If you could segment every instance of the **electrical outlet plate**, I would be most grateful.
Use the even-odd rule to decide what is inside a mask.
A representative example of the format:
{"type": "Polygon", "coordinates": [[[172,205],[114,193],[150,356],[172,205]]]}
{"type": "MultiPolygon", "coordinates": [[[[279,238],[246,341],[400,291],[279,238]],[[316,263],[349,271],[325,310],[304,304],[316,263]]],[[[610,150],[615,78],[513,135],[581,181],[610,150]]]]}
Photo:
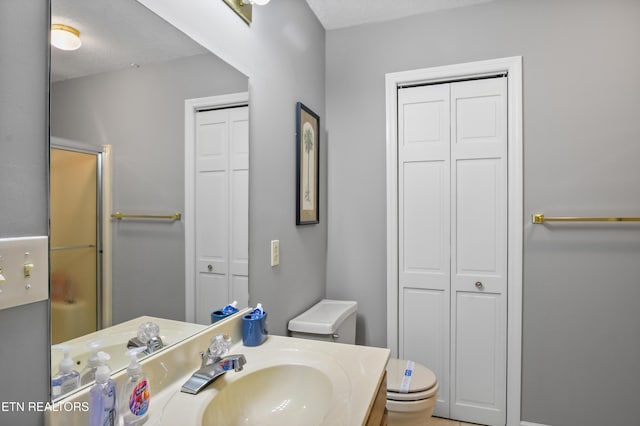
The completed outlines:
{"type": "Polygon", "coordinates": [[[44,236],[36,237],[4,238],[0,239],[0,268],[4,280],[0,280],[0,310],[48,299],[49,290],[48,237],[44,236]]]}
{"type": "Polygon", "coordinates": [[[280,262],[279,244],[279,240],[272,240],[271,243],[271,266],[278,266],[280,262]]]}

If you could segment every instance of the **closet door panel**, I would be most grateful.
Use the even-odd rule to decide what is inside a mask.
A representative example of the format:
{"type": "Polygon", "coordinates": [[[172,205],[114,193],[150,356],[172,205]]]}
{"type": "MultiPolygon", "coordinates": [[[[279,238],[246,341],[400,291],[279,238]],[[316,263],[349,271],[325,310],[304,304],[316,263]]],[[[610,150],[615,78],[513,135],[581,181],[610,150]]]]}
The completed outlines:
{"type": "MultiPolygon", "coordinates": [[[[450,212],[450,171],[449,84],[443,84],[399,90],[399,168],[399,296],[400,327],[399,340],[399,354],[401,358],[408,359],[428,366],[439,376],[448,375],[449,367],[450,212]]],[[[435,411],[436,415],[448,416],[449,393],[447,379],[440,382],[439,400],[435,411]]]]}
{"type": "Polygon", "coordinates": [[[196,313],[195,318],[197,323],[202,324],[211,324],[211,319],[210,314],[215,308],[211,308],[211,302],[217,300],[227,300],[229,296],[226,274],[208,273],[197,273],[198,284],[196,287],[196,313]]]}
{"type": "Polygon", "coordinates": [[[401,189],[399,193],[399,281],[400,287],[409,286],[416,288],[448,290],[450,278],[449,254],[450,250],[450,207],[449,142],[450,138],[449,125],[449,86],[445,84],[417,88],[403,89],[399,91],[399,184],[401,189]]]}
{"type": "Polygon", "coordinates": [[[248,106],[199,112],[196,116],[196,155],[195,204],[196,284],[196,322],[209,325],[211,312],[235,300],[242,306],[248,306],[248,156],[249,152],[248,135],[248,106]]]}
{"type": "Polygon", "coordinates": [[[502,372],[506,361],[502,348],[505,342],[503,331],[506,327],[504,316],[504,299],[500,294],[456,292],[456,298],[455,341],[452,347],[452,355],[455,360],[455,381],[452,386],[456,391],[452,400],[452,416],[457,419],[465,419],[483,424],[504,424],[503,416],[504,394],[501,390],[505,385],[502,372]]]}
{"type": "Polygon", "coordinates": [[[402,359],[412,360],[426,366],[434,372],[438,380],[440,386],[435,414],[440,416],[448,415],[449,406],[448,391],[448,381],[439,379],[448,377],[449,373],[449,308],[448,291],[440,290],[427,290],[411,288],[404,288],[402,295],[403,305],[405,309],[400,311],[401,315],[400,321],[403,332],[401,338],[402,345],[400,349],[402,359]]]}
{"type": "Polygon", "coordinates": [[[452,223],[451,306],[452,343],[451,348],[451,416],[457,419],[491,425],[504,425],[506,418],[506,315],[507,275],[506,271],[507,243],[506,78],[495,78],[456,83],[451,86],[451,127],[452,131],[451,160],[452,223]]]}

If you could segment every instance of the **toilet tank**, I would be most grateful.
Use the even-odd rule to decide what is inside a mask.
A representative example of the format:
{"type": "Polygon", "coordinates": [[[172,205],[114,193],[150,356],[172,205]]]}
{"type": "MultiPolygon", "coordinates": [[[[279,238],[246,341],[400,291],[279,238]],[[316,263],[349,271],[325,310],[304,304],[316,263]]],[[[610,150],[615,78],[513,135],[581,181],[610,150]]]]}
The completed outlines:
{"type": "Polygon", "coordinates": [[[337,300],[323,299],[306,311],[289,321],[288,328],[292,337],[335,342],[351,344],[355,344],[357,302],[337,300]]]}

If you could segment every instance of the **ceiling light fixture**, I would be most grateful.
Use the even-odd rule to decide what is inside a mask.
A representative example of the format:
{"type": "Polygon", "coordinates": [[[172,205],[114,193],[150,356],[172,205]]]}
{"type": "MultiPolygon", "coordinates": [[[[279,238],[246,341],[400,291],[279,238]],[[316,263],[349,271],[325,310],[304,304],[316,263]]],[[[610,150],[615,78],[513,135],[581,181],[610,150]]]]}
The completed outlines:
{"type": "Polygon", "coordinates": [[[81,45],[80,33],[76,28],[61,24],[53,24],[51,27],[51,44],[58,49],[70,51],[78,49],[81,45]]]}
{"type": "Polygon", "coordinates": [[[268,4],[270,0],[222,0],[249,25],[252,21],[252,5],[261,6],[268,4]]]}

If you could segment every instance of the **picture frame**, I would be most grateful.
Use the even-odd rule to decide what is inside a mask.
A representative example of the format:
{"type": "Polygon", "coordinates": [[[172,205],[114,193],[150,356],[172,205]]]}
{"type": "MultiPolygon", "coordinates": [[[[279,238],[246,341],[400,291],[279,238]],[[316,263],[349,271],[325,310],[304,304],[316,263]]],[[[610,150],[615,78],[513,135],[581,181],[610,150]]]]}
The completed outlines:
{"type": "Polygon", "coordinates": [[[301,102],[297,102],[296,107],[296,225],[319,224],[319,208],[320,172],[319,168],[320,138],[319,131],[320,120],[319,116],[301,102]]]}

